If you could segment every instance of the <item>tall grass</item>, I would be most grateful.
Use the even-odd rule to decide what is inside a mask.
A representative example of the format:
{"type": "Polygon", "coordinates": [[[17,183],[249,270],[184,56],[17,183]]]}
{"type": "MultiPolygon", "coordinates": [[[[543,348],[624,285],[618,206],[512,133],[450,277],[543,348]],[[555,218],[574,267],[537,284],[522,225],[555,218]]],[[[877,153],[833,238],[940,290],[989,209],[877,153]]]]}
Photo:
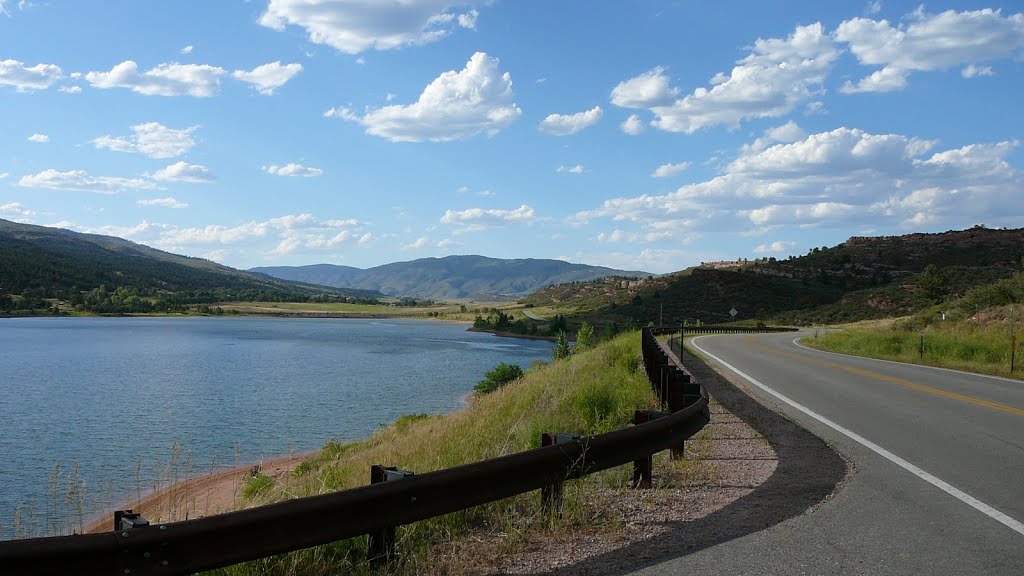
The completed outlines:
{"type": "Polygon", "coordinates": [[[878,327],[862,326],[822,334],[815,338],[804,338],[803,342],[819,349],[862,356],[935,366],[1009,377],[1024,378],[1024,335],[1020,331],[1019,321],[1013,319],[1008,306],[979,310],[973,317],[957,321],[951,320],[926,323],[917,318],[878,327]],[[1014,330],[1017,336],[1016,367],[1011,375],[1011,348],[1014,330]]]}
{"type": "MultiPolygon", "coordinates": [[[[302,464],[284,481],[255,480],[245,504],[254,505],[357,487],[368,483],[370,465],[382,464],[422,473],[536,448],[544,431],[588,435],[625,427],[631,423],[633,411],[656,403],[639,363],[639,336],[632,332],[564,360],[531,369],[523,378],[475,400],[468,409],[444,416],[410,416],[379,430],[365,441],[343,444],[331,442],[302,464]]],[[[372,567],[367,561],[364,538],[357,538],[312,549],[223,569],[212,573],[234,576],[310,574],[455,574],[461,571],[458,537],[472,528],[500,536],[503,546],[515,547],[530,531],[590,525],[602,514],[590,505],[589,492],[603,486],[623,486],[629,481],[629,471],[622,467],[567,484],[562,518],[541,514],[538,494],[528,494],[398,528],[398,559],[383,566],[372,567]]]]}

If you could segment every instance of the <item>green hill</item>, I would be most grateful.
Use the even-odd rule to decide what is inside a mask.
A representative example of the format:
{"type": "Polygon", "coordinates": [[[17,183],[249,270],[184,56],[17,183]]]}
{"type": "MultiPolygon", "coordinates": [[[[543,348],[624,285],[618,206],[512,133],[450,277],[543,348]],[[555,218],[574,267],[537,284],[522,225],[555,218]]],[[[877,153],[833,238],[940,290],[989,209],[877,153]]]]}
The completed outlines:
{"type": "Polygon", "coordinates": [[[0,303],[0,308],[40,308],[46,299],[63,301],[99,311],[149,311],[166,309],[157,305],[175,306],[230,300],[290,300],[364,298],[380,294],[363,291],[346,291],[296,283],[226,267],[204,259],[175,255],[115,237],[78,233],[62,229],[14,223],[0,218],[0,293],[4,298],[0,303]],[[108,303],[89,302],[90,295],[108,303]],[[116,293],[118,302],[111,303],[111,297],[116,293]]]}
{"type": "Polygon", "coordinates": [[[855,237],[835,247],[814,248],[806,255],[779,261],[773,258],[742,262],[727,269],[711,264],[668,275],[633,281],[613,278],[556,286],[538,291],[521,301],[527,306],[556,308],[574,321],[588,320],[593,324],[643,324],[661,319],[667,324],[699,319],[704,322],[729,322],[732,307],[739,312],[736,319],[797,323],[835,323],[903,315],[1007,277],[1019,270],[1024,252],[1024,229],[998,230],[976,227],[968,230],[880,237],[855,237]],[[928,290],[921,290],[923,276],[932,283],[928,290]],[[924,275],[929,266],[933,267],[930,277],[924,275]]]}
{"type": "Polygon", "coordinates": [[[362,269],[324,264],[296,267],[264,267],[251,270],[280,278],[342,288],[352,288],[378,291],[387,295],[441,300],[470,299],[488,301],[513,299],[551,285],[615,275],[646,277],[651,274],[638,271],[624,271],[547,259],[499,259],[473,255],[461,255],[392,263],[368,269],[362,269]]]}

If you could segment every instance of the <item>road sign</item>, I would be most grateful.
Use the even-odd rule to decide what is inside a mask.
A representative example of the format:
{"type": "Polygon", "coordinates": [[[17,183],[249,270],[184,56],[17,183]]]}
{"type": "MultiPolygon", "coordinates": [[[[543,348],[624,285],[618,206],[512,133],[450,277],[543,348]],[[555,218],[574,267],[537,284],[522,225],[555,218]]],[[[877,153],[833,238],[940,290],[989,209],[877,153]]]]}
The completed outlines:
{"type": "Polygon", "coordinates": [[[732,317],[735,318],[735,317],[738,313],[738,311],[734,308],[732,308],[729,312],[732,317]]]}

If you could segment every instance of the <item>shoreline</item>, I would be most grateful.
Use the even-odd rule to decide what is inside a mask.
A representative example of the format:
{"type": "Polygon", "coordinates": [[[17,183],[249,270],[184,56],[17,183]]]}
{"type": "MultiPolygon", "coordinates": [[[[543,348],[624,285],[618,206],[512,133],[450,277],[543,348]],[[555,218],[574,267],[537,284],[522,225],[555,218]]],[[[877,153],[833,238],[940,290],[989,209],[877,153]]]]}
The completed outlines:
{"type": "Polygon", "coordinates": [[[115,510],[131,510],[139,514],[153,525],[199,518],[241,509],[236,504],[246,480],[254,467],[259,466],[262,473],[276,480],[288,474],[304,461],[315,454],[318,450],[280,456],[245,465],[236,466],[187,479],[143,494],[141,498],[130,498],[122,501],[107,512],[105,517],[95,516],[88,521],[83,528],[83,533],[88,534],[112,531],[113,514],[115,510]]]}

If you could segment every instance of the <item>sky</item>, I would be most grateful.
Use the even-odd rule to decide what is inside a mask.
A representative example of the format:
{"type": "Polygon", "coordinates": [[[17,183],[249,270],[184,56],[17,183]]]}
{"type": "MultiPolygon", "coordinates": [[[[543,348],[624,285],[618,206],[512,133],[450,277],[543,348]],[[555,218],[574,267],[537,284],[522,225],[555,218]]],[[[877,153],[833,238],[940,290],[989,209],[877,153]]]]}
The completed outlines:
{"type": "Polygon", "coordinates": [[[709,261],[798,255],[857,236],[1024,225],[1024,152],[1024,13],[1017,2],[788,1],[650,1],[246,0],[139,2],[135,0],[0,0],[0,219],[110,235],[235,267],[332,263],[363,268],[419,258],[471,253],[500,258],[551,258],[662,274],[709,261]]]}

